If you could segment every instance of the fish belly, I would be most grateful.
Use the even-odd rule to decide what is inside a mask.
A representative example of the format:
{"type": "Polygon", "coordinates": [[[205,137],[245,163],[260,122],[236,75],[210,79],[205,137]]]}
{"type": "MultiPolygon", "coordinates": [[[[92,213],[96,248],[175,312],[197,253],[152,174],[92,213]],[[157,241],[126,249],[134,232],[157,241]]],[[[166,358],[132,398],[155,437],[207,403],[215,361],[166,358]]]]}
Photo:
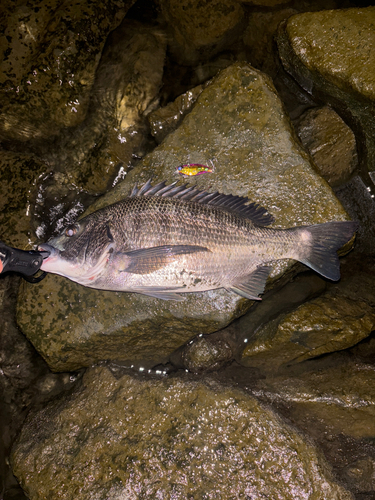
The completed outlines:
{"type": "Polygon", "coordinates": [[[178,256],[171,262],[149,273],[141,274],[123,271],[116,265],[109,270],[101,283],[95,282],[91,286],[120,291],[136,291],[140,293],[146,293],[147,289],[159,289],[172,290],[177,293],[205,291],[220,288],[229,288],[234,284],[248,278],[261,266],[268,264],[275,259],[272,255],[268,255],[266,251],[260,247],[260,252],[257,251],[257,245],[239,245],[235,247],[215,247],[211,246],[210,251],[178,256]]]}

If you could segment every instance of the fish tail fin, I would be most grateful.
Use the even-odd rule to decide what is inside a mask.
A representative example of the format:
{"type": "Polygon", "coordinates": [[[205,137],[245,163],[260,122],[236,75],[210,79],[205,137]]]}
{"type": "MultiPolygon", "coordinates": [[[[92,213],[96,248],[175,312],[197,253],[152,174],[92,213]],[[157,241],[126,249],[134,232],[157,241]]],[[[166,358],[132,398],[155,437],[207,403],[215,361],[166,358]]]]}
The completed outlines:
{"type": "Polygon", "coordinates": [[[358,226],[358,222],[345,221],[341,222],[332,222],[303,227],[296,228],[300,233],[301,239],[304,243],[311,242],[307,247],[306,257],[298,258],[301,262],[328,279],[335,281],[340,280],[340,267],[337,252],[341,247],[351,239],[358,226]]]}

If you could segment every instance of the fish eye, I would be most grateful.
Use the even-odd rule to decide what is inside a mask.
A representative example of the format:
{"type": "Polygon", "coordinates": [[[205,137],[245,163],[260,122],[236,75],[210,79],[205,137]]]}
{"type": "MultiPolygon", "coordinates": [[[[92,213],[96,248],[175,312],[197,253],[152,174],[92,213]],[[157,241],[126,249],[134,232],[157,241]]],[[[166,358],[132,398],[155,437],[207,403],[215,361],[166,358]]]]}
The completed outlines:
{"type": "Polygon", "coordinates": [[[69,237],[70,237],[74,236],[77,232],[77,226],[72,225],[72,226],[67,227],[65,231],[65,235],[69,237]]]}

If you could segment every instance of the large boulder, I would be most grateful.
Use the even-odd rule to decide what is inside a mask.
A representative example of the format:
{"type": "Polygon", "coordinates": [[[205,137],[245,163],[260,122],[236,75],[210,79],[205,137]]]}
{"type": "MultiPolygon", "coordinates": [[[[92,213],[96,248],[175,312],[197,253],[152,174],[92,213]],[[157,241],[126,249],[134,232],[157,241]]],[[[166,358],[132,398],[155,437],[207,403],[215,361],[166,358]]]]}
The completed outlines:
{"type": "MultiPolygon", "coordinates": [[[[91,206],[90,212],[123,198],[136,182],[140,184],[153,177],[155,182],[163,180],[177,180],[176,167],[182,163],[204,163],[214,161],[216,171],[187,181],[200,187],[245,196],[269,209],[276,219],[274,227],[286,227],[347,219],[347,215],[327,184],[315,171],[309,158],[296,140],[292,128],[270,79],[247,64],[237,63],[223,71],[200,95],[194,108],[175,132],[171,134],[129,174],[125,180],[91,206]]],[[[26,284],[22,286],[18,306],[18,321],[22,330],[54,370],[73,370],[101,359],[148,360],[158,362],[197,333],[211,333],[224,327],[247,310],[251,302],[223,289],[188,295],[186,300],[180,303],[170,302],[130,293],[99,291],[83,287],[58,276],[49,275],[41,284],[32,288],[26,284]]],[[[273,267],[270,283],[281,277],[293,264],[288,261],[279,261],[273,267]]]]}
{"type": "Polygon", "coordinates": [[[72,184],[94,193],[103,193],[113,184],[120,169],[124,175],[136,156],[144,156],[144,150],[147,144],[148,123],[147,114],[158,105],[158,96],[162,81],[166,50],[166,36],[162,30],[126,18],[108,37],[95,75],[95,79],[86,117],[79,126],[65,129],[53,143],[38,148],[38,153],[67,178],[72,184]]]}
{"type": "Polygon", "coordinates": [[[18,139],[24,141],[40,137],[45,138],[57,133],[62,127],[78,125],[85,116],[95,73],[106,37],[120,22],[133,1],[121,2],[114,0],[106,0],[95,2],[80,0],[58,2],[54,0],[16,3],[10,0],[5,0],[0,7],[2,26],[0,41],[0,49],[3,55],[0,76],[1,90],[0,137],[7,140],[18,139]]]}
{"type": "Polygon", "coordinates": [[[127,375],[115,377],[105,366],[87,370],[82,386],[61,399],[49,404],[29,417],[13,450],[12,463],[14,472],[30,499],[54,498],[82,500],[90,499],[147,498],[281,498],[288,500],[299,498],[313,498],[317,500],[350,500],[351,494],[332,480],[329,469],[320,452],[269,410],[264,408],[252,397],[238,389],[224,386],[210,379],[191,380],[187,377],[149,379],[127,375]]]}
{"type": "Polygon", "coordinates": [[[319,172],[327,181],[333,187],[338,186],[348,181],[358,165],[358,161],[355,136],[352,131],[332,108],[328,106],[310,109],[304,113],[298,121],[297,128],[297,133],[303,145],[312,157],[319,172]]]}
{"type": "Polygon", "coordinates": [[[287,72],[291,74],[306,91],[315,97],[331,104],[334,108],[352,127],[356,134],[361,167],[373,172],[375,163],[375,133],[373,108],[375,96],[374,72],[375,62],[375,53],[373,49],[375,42],[375,6],[359,9],[330,10],[318,12],[309,12],[292,16],[280,27],[277,39],[278,48],[283,65],[287,72]]]}
{"type": "Polygon", "coordinates": [[[266,371],[274,371],[283,366],[293,364],[341,350],[348,349],[370,335],[375,326],[375,295],[373,291],[373,284],[375,269],[371,262],[367,261],[366,272],[362,269],[363,259],[353,257],[342,268],[342,277],[339,284],[329,284],[326,290],[318,296],[296,307],[283,312],[257,329],[246,345],[241,361],[243,365],[261,368],[266,371]]]}
{"type": "Polygon", "coordinates": [[[350,489],[356,494],[356,498],[370,498],[374,495],[375,487],[374,471],[375,467],[374,452],[375,423],[374,358],[373,340],[369,340],[350,350],[325,356],[316,360],[303,363],[291,369],[285,370],[277,376],[263,377],[252,384],[251,392],[267,404],[271,405],[298,427],[301,432],[313,439],[333,466],[334,470],[340,477],[344,484],[350,485],[350,489]],[[360,352],[364,353],[368,360],[363,359],[360,352]]]}

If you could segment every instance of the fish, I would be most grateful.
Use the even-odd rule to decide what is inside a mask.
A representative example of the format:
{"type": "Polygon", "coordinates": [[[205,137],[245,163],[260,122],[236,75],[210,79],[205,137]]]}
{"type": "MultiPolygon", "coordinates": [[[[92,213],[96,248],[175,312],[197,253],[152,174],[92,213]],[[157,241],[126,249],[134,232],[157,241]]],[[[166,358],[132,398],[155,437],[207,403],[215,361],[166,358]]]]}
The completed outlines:
{"type": "Polygon", "coordinates": [[[98,289],[138,293],[166,300],[184,300],[187,293],[223,288],[251,300],[260,300],[274,262],[281,259],[292,259],[301,262],[330,280],[337,281],[340,277],[340,268],[337,250],[350,240],[358,227],[357,222],[350,221],[330,222],[315,225],[276,229],[269,227],[275,220],[265,208],[245,197],[201,190],[194,186],[169,184],[165,181],[154,185],[149,181],[139,189],[136,185],[127,197],[113,204],[100,209],[67,226],[61,234],[40,245],[38,250],[50,253],[43,261],[41,269],[46,272],[58,274],[82,285],[98,289]]]}
{"type": "Polygon", "coordinates": [[[177,173],[181,174],[185,177],[200,175],[206,173],[210,173],[214,172],[214,164],[210,167],[205,165],[199,164],[184,164],[186,165],[181,165],[176,168],[177,173]]]}

